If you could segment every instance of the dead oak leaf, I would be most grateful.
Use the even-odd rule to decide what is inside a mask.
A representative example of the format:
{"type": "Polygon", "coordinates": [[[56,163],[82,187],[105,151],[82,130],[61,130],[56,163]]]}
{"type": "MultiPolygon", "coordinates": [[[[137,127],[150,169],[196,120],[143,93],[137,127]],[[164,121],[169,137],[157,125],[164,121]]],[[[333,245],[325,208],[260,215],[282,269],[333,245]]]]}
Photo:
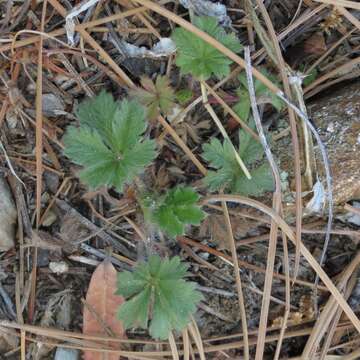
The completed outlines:
{"type": "MultiPolygon", "coordinates": [[[[109,336],[110,333],[117,338],[126,338],[125,331],[123,327],[122,322],[117,319],[116,314],[119,307],[124,301],[123,297],[114,294],[117,288],[117,273],[110,261],[106,260],[97,267],[92,276],[86,297],[86,304],[83,316],[83,333],[89,335],[109,336]]],[[[116,354],[112,354],[92,351],[84,351],[84,360],[117,360],[121,357],[116,354]]],[[[118,350],[120,349],[120,344],[112,342],[104,342],[105,346],[118,350]]]]}

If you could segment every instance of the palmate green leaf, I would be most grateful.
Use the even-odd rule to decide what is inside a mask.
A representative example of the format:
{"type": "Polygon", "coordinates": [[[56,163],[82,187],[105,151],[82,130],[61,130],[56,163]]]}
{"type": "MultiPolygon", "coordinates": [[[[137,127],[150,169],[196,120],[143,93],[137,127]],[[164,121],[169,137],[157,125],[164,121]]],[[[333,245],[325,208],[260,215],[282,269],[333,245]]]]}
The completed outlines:
{"type": "Polygon", "coordinates": [[[243,176],[236,177],[234,181],[231,185],[234,192],[248,196],[258,196],[262,195],[265,191],[272,191],[274,188],[274,183],[272,175],[270,166],[266,163],[265,163],[253,169],[251,172],[252,179],[250,180],[243,176]]]}
{"type": "MultiPolygon", "coordinates": [[[[249,95],[246,75],[244,72],[239,75],[240,86],[237,90],[237,94],[239,98],[239,102],[234,106],[234,110],[239,116],[242,120],[247,121],[249,117],[251,108],[250,96],[249,95]]],[[[277,96],[270,91],[262,82],[257,79],[254,79],[254,85],[256,98],[258,102],[264,103],[268,103],[272,104],[277,111],[281,111],[284,105],[283,101],[277,96]]],[[[260,72],[275,84],[278,85],[278,82],[275,76],[270,73],[264,68],[260,68],[260,72]]]]}
{"type": "Polygon", "coordinates": [[[111,145],[107,141],[112,139],[112,129],[113,119],[117,116],[118,108],[118,104],[114,100],[112,96],[104,91],[101,91],[96,97],[87,99],[77,106],[76,114],[81,126],[87,126],[91,129],[99,133],[102,139],[106,139],[106,145],[111,145]]]}
{"type": "MultiPolygon", "coordinates": [[[[178,55],[177,53],[176,62],[183,74],[191,74],[200,79],[205,80],[214,75],[218,78],[222,78],[229,74],[230,70],[229,65],[233,62],[218,50],[194,34],[182,28],[178,28],[173,31],[172,37],[177,47],[178,55]]],[[[234,34],[228,34],[219,26],[216,18],[203,16],[194,18],[194,25],[220,42],[232,51],[237,53],[241,51],[242,47],[239,41],[234,34]]]]}
{"type": "Polygon", "coordinates": [[[202,298],[201,294],[195,289],[195,284],[184,280],[186,274],[187,266],[181,262],[179,257],[175,257],[171,259],[161,259],[158,255],[149,257],[148,262],[144,262],[137,265],[132,273],[125,271],[118,274],[118,289],[117,294],[124,296],[127,300],[124,304],[120,306],[118,313],[118,317],[123,323],[126,328],[134,327],[149,328],[150,335],[154,338],[164,340],[168,338],[170,331],[176,330],[181,331],[187,325],[190,320],[190,316],[196,311],[196,306],[202,298]]]}
{"type": "Polygon", "coordinates": [[[141,80],[141,84],[143,88],[132,90],[130,91],[130,95],[136,98],[142,104],[146,107],[147,111],[147,115],[150,120],[155,119],[161,113],[167,115],[171,111],[175,104],[174,102],[175,98],[174,90],[170,85],[169,77],[165,76],[158,76],[156,79],[155,84],[150,78],[144,77],[141,80]]]}
{"type": "Polygon", "coordinates": [[[157,200],[156,205],[152,214],[152,219],[160,228],[163,231],[168,235],[173,237],[184,234],[186,225],[189,224],[198,225],[204,217],[204,213],[197,204],[199,197],[197,193],[192,188],[186,187],[177,187],[168,191],[164,196],[157,200]]]}
{"type": "Polygon", "coordinates": [[[257,165],[264,155],[263,149],[260,143],[256,141],[244,130],[239,130],[239,155],[243,160],[246,166],[250,167],[250,172],[252,179],[248,180],[239,167],[233,152],[226,139],[222,145],[218,139],[213,139],[210,143],[203,145],[203,156],[216,171],[209,171],[205,177],[204,182],[208,187],[210,191],[227,190],[233,193],[237,193],[247,196],[260,196],[263,192],[273,190],[274,185],[270,168],[267,164],[257,165]]]}
{"type": "Polygon", "coordinates": [[[64,136],[65,153],[73,162],[83,167],[79,175],[81,180],[92,188],[98,188],[105,185],[109,187],[114,186],[118,191],[122,191],[124,184],[129,183],[144,170],[144,169],[156,156],[154,140],[143,140],[142,135],[146,128],[144,108],[138,102],[125,100],[119,103],[115,102],[110,95],[102,92],[94,98],[86,101],[80,105],[77,113],[80,123],[80,128],[69,126],[64,136]]]}

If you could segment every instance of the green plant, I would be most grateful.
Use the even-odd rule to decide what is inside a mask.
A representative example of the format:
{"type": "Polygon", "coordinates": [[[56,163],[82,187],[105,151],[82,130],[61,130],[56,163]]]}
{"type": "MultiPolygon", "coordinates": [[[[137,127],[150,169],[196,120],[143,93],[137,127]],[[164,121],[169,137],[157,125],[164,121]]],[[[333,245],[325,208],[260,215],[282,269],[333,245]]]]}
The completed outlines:
{"type": "MultiPolygon", "coordinates": [[[[237,90],[237,94],[240,100],[233,108],[242,120],[247,121],[249,117],[250,113],[251,106],[247,80],[245,72],[244,72],[239,75],[240,86],[237,90]]],[[[258,103],[270,103],[274,106],[277,111],[280,111],[284,105],[281,99],[270,91],[264,84],[257,79],[254,79],[254,84],[256,99],[258,103]]],[[[260,69],[261,73],[274,83],[278,84],[277,80],[273,75],[266,71],[265,68],[260,69]]]]}
{"type": "Polygon", "coordinates": [[[217,170],[209,171],[204,180],[210,191],[221,190],[229,190],[234,193],[257,196],[261,195],[263,192],[272,190],[274,185],[269,165],[265,163],[258,165],[260,161],[264,156],[264,152],[261,144],[253,139],[249,133],[243,130],[239,130],[239,146],[238,153],[246,165],[251,167],[251,180],[247,179],[242,171],[237,165],[236,158],[228,140],[226,140],[222,143],[216,138],[209,143],[203,146],[203,158],[210,163],[210,166],[217,170]]]}
{"type": "Polygon", "coordinates": [[[157,76],[155,83],[148,77],[141,78],[141,84],[143,88],[140,88],[130,91],[130,95],[135,97],[142,104],[146,107],[147,111],[147,115],[150,120],[156,119],[159,114],[162,113],[166,115],[172,110],[175,104],[174,101],[175,97],[173,88],[170,86],[170,82],[167,76],[157,76]]]}
{"type": "Polygon", "coordinates": [[[305,87],[311,84],[311,83],[315,81],[315,80],[318,76],[318,71],[315,67],[308,75],[307,74],[303,80],[303,87],[305,87]]]}
{"type": "MultiPolygon", "coordinates": [[[[183,74],[191,74],[201,80],[205,80],[214,75],[219,78],[229,75],[230,69],[229,65],[233,62],[221,52],[194,34],[182,28],[178,28],[174,30],[172,37],[177,47],[178,53],[176,59],[176,63],[180,68],[183,74]]],[[[241,44],[234,34],[227,34],[218,24],[216,18],[203,16],[204,17],[194,17],[194,25],[223,44],[225,46],[234,52],[240,52],[242,48],[241,44]]]]}
{"type": "Polygon", "coordinates": [[[65,153],[73,162],[83,167],[79,174],[81,180],[92,188],[97,188],[101,186],[113,186],[121,192],[124,184],[132,181],[156,157],[155,144],[153,140],[144,139],[142,135],[146,131],[145,110],[141,105],[134,101],[115,102],[110,94],[102,92],[97,96],[85,101],[78,106],[77,115],[80,124],[78,128],[69,126],[64,137],[65,153]]]}
{"type": "Polygon", "coordinates": [[[175,257],[171,259],[162,259],[158,256],[151,256],[148,261],[138,264],[132,272],[125,271],[118,274],[118,288],[116,294],[124,296],[127,300],[124,304],[120,306],[118,313],[118,318],[122,321],[125,328],[138,327],[146,329],[149,328],[149,332],[152,337],[158,339],[167,339],[171,330],[176,330],[180,331],[185,328],[190,320],[191,315],[195,312],[197,305],[202,298],[201,294],[195,289],[195,284],[184,280],[188,266],[180,262],[180,257],[175,257]]]}
{"type": "Polygon", "coordinates": [[[147,220],[158,225],[158,226],[163,232],[172,237],[184,234],[186,225],[188,224],[199,225],[205,216],[204,213],[198,205],[199,196],[192,188],[179,186],[166,192],[164,195],[157,198],[150,196],[145,197],[143,203],[144,213],[147,220]]]}
{"type": "Polygon", "coordinates": [[[193,92],[189,89],[180,89],[182,90],[178,90],[175,94],[176,99],[181,105],[185,105],[187,103],[191,100],[193,96],[193,92]]]}

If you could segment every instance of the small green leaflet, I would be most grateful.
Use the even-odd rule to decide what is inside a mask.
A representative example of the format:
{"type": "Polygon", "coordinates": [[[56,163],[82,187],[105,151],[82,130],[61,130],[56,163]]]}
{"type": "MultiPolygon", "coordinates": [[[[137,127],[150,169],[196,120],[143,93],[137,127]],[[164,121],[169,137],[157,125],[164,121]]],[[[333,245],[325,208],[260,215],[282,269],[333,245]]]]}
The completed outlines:
{"type": "MultiPolygon", "coordinates": [[[[247,121],[249,117],[250,113],[251,106],[246,75],[244,72],[239,75],[240,86],[237,90],[237,94],[239,98],[239,102],[233,107],[235,111],[243,121],[247,121]]],[[[257,79],[254,79],[254,85],[257,103],[270,103],[274,106],[277,111],[280,111],[284,105],[281,99],[274,94],[261,82],[257,79]]],[[[279,84],[276,78],[265,69],[261,67],[260,72],[275,84],[279,84]]]]}
{"type": "Polygon", "coordinates": [[[180,89],[182,90],[178,90],[175,94],[176,100],[181,104],[179,105],[184,105],[188,103],[192,98],[193,96],[193,92],[189,89],[180,89]]]}
{"type": "MultiPolygon", "coordinates": [[[[180,67],[182,74],[191,74],[201,80],[205,80],[214,75],[219,78],[225,77],[230,71],[231,60],[218,50],[194,34],[182,28],[178,28],[173,31],[172,37],[177,47],[178,53],[176,59],[176,64],[180,67]]],[[[234,52],[238,53],[243,49],[235,34],[227,34],[218,24],[216,18],[203,16],[194,18],[194,25],[223,44],[225,46],[234,52]]]]}
{"type": "Polygon", "coordinates": [[[179,186],[166,192],[166,194],[156,199],[148,199],[143,204],[145,208],[144,214],[147,214],[147,220],[158,225],[160,229],[170,237],[174,237],[185,233],[185,228],[187,224],[199,225],[206,215],[197,204],[199,196],[192,188],[179,186]]]}
{"type": "Polygon", "coordinates": [[[191,315],[196,311],[196,306],[202,299],[201,293],[195,289],[195,284],[184,279],[187,270],[187,266],[181,262],[179,257],[174,257],[170,259],[161,259],[158,255],[154,255],[149,258],[148,262],[139,263],[132,272],[125,271],[118,274],[118,285],[116,294],[123,296],[128,300],[120,307],[118,313],[118,318],[122,321],[125,328],[138,327],[145,329],[149,328],[149,332],[152,337],[156,339],[166,340],[172,330],[181,331],[186,327],[190,320],[191,315]]]}
{"type": "Polygon", "coordinates": [[[247,196],[260,196],[263,192],[273,190],[274,186],[270,166],[266,163],[259,165],[256,164],[263,158],[264,152],[261,144],[253,139],[250,134],[241,129],[239,132],[239,148],[238,152],[247,167],[249,167],[252,178],[251,180],[247,179],[237,164],[236,158],[228,140],[226,140],[222,143],[216,138],[209,143],[203,146],[203,157],[210,165],[216,171],[209,171],[204,180],[210,191],[227,190],[231,192],[247,196]]]}
{"type": "Polygon", "coordinates": [[[137,99],[140,103],[146,107],[147,111],[147,115],[150,120],[156,119],[160,113],[167,115],[173,108],[175,104],[174,102],[175,98],[174,91],[170,85],[170,82],[167,76],[157,76],[155,83],[148,77],[141,78],[141,84],[143,88],[139,88],[135,90],[131,90],[129,94],[137,99]]]}
{"type": "Polygon", "coordinates": [[[315,67],[308,75],[307,74],[303,80],[303,87],[305,87],[309,85],[313,82],[315,81],[315,80],[318,76],[318,71],[315,67]]]}
{"type": "Polygon", "coordinates": [[[136,102],[124,100],[120,103],[114,101],[111,95],[102,91],[98,96],[85,101],[77,108],[77,116],[81,126],[77,128],[72,126],[68,127],[64,136],[65,154],[75,163],[83,167],[79,174],[81,180],[92,188],[97,188],[101,186],[113,186],[121,192],[124,184],[132,181],[134,177],[140,174],[144,169],[156,156],[154,140],[144,140],[142,135],[146,129],[145,114],[144,108],[136,102]]]}

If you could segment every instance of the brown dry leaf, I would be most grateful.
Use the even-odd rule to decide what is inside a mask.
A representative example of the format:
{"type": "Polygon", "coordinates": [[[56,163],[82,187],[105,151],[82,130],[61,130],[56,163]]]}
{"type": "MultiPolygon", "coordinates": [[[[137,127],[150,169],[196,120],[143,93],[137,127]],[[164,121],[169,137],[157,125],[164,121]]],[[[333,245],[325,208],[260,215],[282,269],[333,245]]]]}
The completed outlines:
{"type": "Polygon", "coordinates": [[[304,41],[304,52],[307,54],[321,55],[322,54],[327,50],[327,48],[324,35],[321,33],[316,33],[314,34],[304,41]]]}
{"type": "MultiPolygon", "coordinates": [[[[219,250],[229,250],[228,239],[229,235],[227,231],[223,215],[211,214],[203,221],[200,227],[200,237],[210,236],[212,241],[216,244],[219,250]]],[[[246,219],[232,216],[231,221],[233,233],[235,237],[247,235],[245,234],[254,227],[254,223],[246,219]]]]}
{"type": "MultiPolygon", "coordinates": [[[[119,307],[124,301],[123,297],[115,295],[116,287],[117,273],[110,261],[106,260],[97,267],[92,276],[86,297],[86,304],[83,316],[83,334],[108,336],[110,333],[117,338],[126,338],[125,331],[121,322],[117,320],[116,313],[119,307]]],[[[111,354],[89,351],[84,351],[84,360],[117,360],[121,357],[115,354],[111,354]]],[[[120,344],[112,343],[106,345],[118,350],[120,344]]]]}

